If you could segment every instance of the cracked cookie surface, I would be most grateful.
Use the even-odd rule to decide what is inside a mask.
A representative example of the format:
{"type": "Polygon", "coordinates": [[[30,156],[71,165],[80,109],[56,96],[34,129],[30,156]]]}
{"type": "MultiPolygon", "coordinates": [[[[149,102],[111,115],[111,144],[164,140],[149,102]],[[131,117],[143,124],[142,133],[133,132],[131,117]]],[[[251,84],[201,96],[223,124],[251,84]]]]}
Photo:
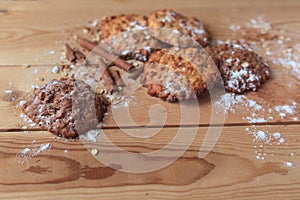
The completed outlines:
{"type": "Polygon", "coordinates": [[[147,17],[142,15],[130,14],[126,15],[109,16],[102,20],[101,25],[101,37],[102,41],[108,44],[109,50],[118,55],[123,59],[128,60],[135,59],[143,62],[147,61],[151,53],[157,49],[161,49],[166,47],[167,45],[163,43],[149,34],[147,17]]]}
{"type": "Polygon", "coordinates": [[[161,9],[163,10],[158,10],[152,13],[151,14],[148,19],[148,24],[149,28],[153,29],[153,35],[162,41],[174,46],[185,47],[191,47],[199,45],[203,47],[207,46],[210,42],[210,38],[208,33],[205,29],[203,23],[195,17],[187,17],[170,9],[161,9]]]}
{"type": "Polygon", "coordinates": [[[186,100],[197,97],[204,93],[217,82],[219,73],[213,62],[203,49],[193,48],[182,49],[174,48],[157,51],[152,54],[144,68],[144,73],[141,80],[143,84],[147,89],[149,95],[158,97],[166,101],[173,102],[180,100],[186,100]]]}
{"type": "Polygon", "coordinates": [[[25,104],[22,106],[22,110],[30,119],[41,127],[46,129],[56,135],[68,138],[74,138],[81,134],[83,134],[97,126],[103,119],[109,105],[108,101],[104,96],[93,93],[88,85],[81,81],[76,81],[73,79],[63,79],[57,80],[55,79],[43,86],[34,90],[28,97],[25,104]]]}

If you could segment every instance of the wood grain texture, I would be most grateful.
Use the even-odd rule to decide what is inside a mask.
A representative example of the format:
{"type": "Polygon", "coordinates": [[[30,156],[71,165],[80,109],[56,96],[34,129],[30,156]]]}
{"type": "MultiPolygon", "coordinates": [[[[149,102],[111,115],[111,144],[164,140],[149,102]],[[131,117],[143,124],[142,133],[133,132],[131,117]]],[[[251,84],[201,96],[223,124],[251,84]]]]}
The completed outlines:
{"type": "MultiPolygon", "coordinates": [[[[263,16],[277,28],[282,28],[295,35],[299,35],[300,31],[299,11],[300,5],[298,0],[279,1],[267,0],[263,1],[253,0],[238,1],[224,0],[192,0],[188,1],[174,0],[163,1],[117,0],[90,0],[86,1],[56,0],[1,0],[0,5],[0,167],[0,199],[106,199],[260,199],[300,199],[300,174],[299,121],[300,111],[297,105],[295,115],[282,118],[274,112],[267,124],[254,126],[245,118],[254,112],[243,105],[237,105],[234,113],[228,113],[220,138],[210,153],[202,159],[198,158],[199,150],[207,132],[211,114],[209,97],[204,99],[199,104],[192,107],[196,109],[200,108],[201,118],[198,123],[186,123],[180,140],[169,147],[169,152],[177,152],[183,149],[192,131],[197,129],[197,134],[188,150],[177,160],[169,166],[160,170],[143,174],[126,173],[107,166],[97,160],[90,152],[93,148],[100,150],[98,155],[105,154],[122,159],[123,153],[111,151],[111,145],[101,140],[97,143],[85,143],[57,138],[47,131],[19,131],[24,124],[20,118],[15,99],[21,98],[32,89],[32,85],[41,85],[54,78],[59,78],[61,74],[51,74],[52,66],[60,63],[60,53],[73,32],[78,30],[90,20],[100,19],[104,16],[122,13],[133,13],[148,14],[155,9],[172,8],[189,16],[196,16],[204,22],[214,39],[226,39],[232,36],[229,24],[243,24],[251,19],[263,16]],[[31,155],[43,145],[50,143],[50,149],[31,157],[22,157],[21,153],[26,148],[31,148],[31,155]],[[266,139],[259,139],[256,131],[264,131],[266,139]],[[277,132],[281,133],[282,141],[272,135],[277,132]],[[29,68],[23,69],[22,64],[34,65],[29,68]],[[11,94],[4,90],[13,90],[11,94]],[[41,81],[40,76],[46,80],[41,81]]],[[[103,133],[117,146],[127,151],[145,153],[157,150],[169,143],[176,134],[180,125],[180,112],[177,104],[170,104],[148,96],[143,88],[135,93],[136,98],[130,103],[130,113],[136,123],[135,127],[128,127],[126,123],[117,124],[111,112],[106,119],[103,133]],[[157,104],[162,105],[154,112],[169,114],[164,127],[155,127],[158,122],[152,122],[153,128],[144,127],[150,123],[149,108],[157,104]],[[160,132],[152,137],[146,138],[149,133],[160,132]],[[130,134],[138,135],[145,138],[131,137],[130,134]]],[[[299,83],[280,67],[275,65],[272,70],[273,77],[258,93],[245,93],[248,98],[256,101],[266,109],[279,105],[291,104],[294,100],[299,104],[299,83]]],[[[123,110],[114,110],[115,115],[123,114],[123,110]]],[[[211,127],[212,133],[216,132],[220,127],[211,127]]],[[[170,159],[167,155],[159,159],[170,159]]],[[[268,117],[266,110],[262,116],[268,117]]],[[[155,161],[150,159],[150,164],[155,161]]]]}
{"type": "MultiPolygon", "coordinates": [[[[1,141],[0,150],[1,167],[0,196],[4,199],[13,199],[19,197],[23,199],[54,199],[61,195],[66,199],[100,199],[98,198],[113,199],[117,197],[128,199],[136,198],[157,199],[196,199],[200,198],[211,199],[239,199],[264,198],[275,197],[271,199],[297,199],[300,188],[299,179],[299,168],[289,168],[284,165],[284,161],[291,161],[295,166],[300,165],[300,158],[299,139],[296,131],[300,125],[291,126],[257,126],[257,130],[262,130],[271,134],[277,131],[281,132],[283,137],[287,139],[286,143],[280,144],[275,141],[266,144],[262,142],[253,140],[253,135],[249,135],[245,130],[246,126],[236,127],[225,127],[219,139],[212,152],[202,159],[197,158],[207,128],[200,128],[195,140],[182,157],[167,167],[160,170],[144,174],[134,174],[121,172],[100,163],[80,141],[67,141],[55,138],[47,132],[32,132],[28,133],[12,132],[4,132],[0,134],[1,141]],[[52,144],[50,149],[26,160],[21,164],[19,154],[25,147],[32,149],[46,143],[52,144]],[[263,145],[262,152],[266,153],[264,161],[256,159],[255,147],[261,144],[263,145]],[[292,150],[296,156],[289,155],[292,150]]],[[[148,140],[133,139],[119,130],[105,130],[104,133],[119,147],[127,151],[140,152],[153,151],[168,143],[176,133],[177,128],[164,128],[154,137],[148,140]]],[[[104,148],[102,142],[93,145],[99,150],[99,154],[113,153],[104,148]]],[[[173,150],[182,148],[182,144],[173,144],[173,150]]],[[[185,130],[189,132],[190,127],[185,130]]]]}
{"type": "Polygon", "coordinates": [[[162,2],[158,0],[151,1],[127,0],[101,1],[93,0],[82,2],[83,1],[55,0],[51,1],[0,1],[0,8],[6,12],[0,12],[0,65],[30,64],[56,64],[60,56],[60,51],[63,47],[66,38],[69,38],[72,32],[77,28],[87,24],[89,20],[100,19],[104,16],[122,13],[133,13],[148,14],[155,9],[166,8],[172,8],[189,16],[196,16],[204,22],[214,38],[219,39],[226,39],[231,37],[230,24],[243,24],[251,19],[264,15],[267,20],[272,22],[276,28],[283,28],[291,32],[298,34],[300,33],[300,22],[296,16],[298,16],[299,4],[297,0],[283,1],[254,1],[248,0],[241,2],[228,0],[224,1],[191,0],[189,3],[179,0],[162,2]],[[11,55],[19,55],[17,59],[11,55]],[[54,54],[48,53],[54,49],[54,54]]]}

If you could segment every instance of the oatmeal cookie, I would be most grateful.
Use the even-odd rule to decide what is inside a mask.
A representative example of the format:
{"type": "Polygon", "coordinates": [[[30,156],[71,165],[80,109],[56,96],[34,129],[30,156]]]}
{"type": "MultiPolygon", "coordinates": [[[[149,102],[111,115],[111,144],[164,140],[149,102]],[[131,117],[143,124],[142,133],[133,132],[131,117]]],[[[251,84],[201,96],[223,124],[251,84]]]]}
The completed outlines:
{"type": "Polygon", "coordinates": [[[124,15],[110,16],[105,18],[101,23],[101,38],[102,44],[106,44],[106,49],[110,51],[115,54],[119,55],[122,59],[129,60],[134,59],[145,62],[147,61],[151,53],[157,49],[161,49],[166,47],[167,45],[161,42],[148,33],[148,24],[147,17],[145,16],[133,14],[127,14],[129,15],[124,15]]]}
{"type": "Polygon", "coordinates": [[[174,47],[168,50],[166,49],[158,51],[152,54],[144,68],[144,72],[141,80],[143,84],[147,89],[149,95],[158,97],[166,101],[172,102],[180,100],[187,100],[199,96],[212,87],[217,82],[219,73],[213,62],[203,49],[194,48],[180,49],[174,47]]]}
{"type": "Polygon", "coordinates": [[[153,35],[162,41],[175,46],[183,47],[187,47],[196,46],[197,43],[204,47],[208,45],[210,41],[210,38],[208,33],[205,29],[203,24],[198,19],[194,17],[190,18],[184,16],[170,9],[161,9],[163,10],[158,10],[154,12],[149,16],[148,23],[149,28],[153,31],[153,35]]]}
{"type": "Polygon", "coordinates": [[[81,81],[76,81],[73,79],[63,79],[57,80],[55,79],[43,86],[35,89],[28,97],[26,102],[22,107],[22,111],[33,121],[41,127],[46,129],[56,135],[68,138],[76,138],[79,134],[83,134],[91,129],[95,128],[103,119],[109,105],[108,101],[103,96],[93,93],[88,85],[81,81]]]}
{"type": "Polygon", "coordinates": [[[253,91],[257,91],[258,88],[270,78],[270,70],[269,66],[260,55],[250,50],[239,44],[228,44],[220,44],[213,47],[207,47],[207,50],[218,67],[224,82],[225,89],[232,92],[237,93],[241,93],[248,90],[253,91]]]}
{"type": "Polygon", "coordinates": [[[100,25],[101,31],[101,39],[106,39],[115,35],[117,35],[123,32],[135,30],[144,30],[146,29],[148,24],[147,17],[142,15],[130,14],[124,15],[126,14],[120,14],[122,15],[113,16],[109,16],[105,18],[102,20],[100,25]]]}

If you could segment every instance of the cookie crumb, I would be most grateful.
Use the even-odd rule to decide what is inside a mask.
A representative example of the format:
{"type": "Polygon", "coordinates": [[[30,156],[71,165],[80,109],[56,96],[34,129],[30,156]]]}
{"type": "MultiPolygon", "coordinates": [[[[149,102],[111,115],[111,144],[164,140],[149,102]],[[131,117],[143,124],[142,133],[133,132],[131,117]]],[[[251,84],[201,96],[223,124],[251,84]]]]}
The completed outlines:
{"type": "Polygon", "coordinates": [[[58,66],[54,66],[51,71],[52,74],[56,74],[59,73],[60,69],[60,67],[58,66]]]}
{"type": "Polygon", "coordinates": [[[30,65],[28,64],[23,64],[22,67],[26,69],[26,68],[30,68],[30,65]]]}
{"type": "Polygon", "coordinates": [[[96,156],[99,152],[99,150],[97,149],[92,149],[91,151],[92,155],[96,156]]]}
{"type": "Polygon", "coordinates": [[[42,77],[38,77],[37,80],[39,81],[43,81],[46,80],[42,77]]]}

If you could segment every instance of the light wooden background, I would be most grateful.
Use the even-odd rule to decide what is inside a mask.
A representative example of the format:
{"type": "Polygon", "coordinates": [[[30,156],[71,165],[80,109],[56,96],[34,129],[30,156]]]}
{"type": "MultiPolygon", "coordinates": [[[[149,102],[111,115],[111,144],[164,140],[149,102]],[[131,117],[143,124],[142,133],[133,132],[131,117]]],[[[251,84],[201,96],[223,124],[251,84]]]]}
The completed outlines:
{"type": "MultiPolygon", "coordinates": [[[[280,132],[286,141],[282,146],[274,142],[270,144],[254,141],[252,135],[248,135],[245,129],[254,127],[241,118],[251,115],[251,111],[241,108],[235,113],[227,116],[221,137],[211,153],[203,159],[197,158],[199,148],[209,125],[210,115],[210,101],[205,100],[199,104],[202,113],[199,123],[185,124],[187,133],[191,127],[199,127],[196,139],[183,156],[167,168],[147,174],[129,174],[117,171],[103,165],[93,157],[80,141],[70,141],[54,138],[52,134],[42,130],[32,129],[28,133],[21,130],[24,123],[20,118],[15,103],[9,100],[13,97],[5,95],[4,89],[15,90],[15,99],[30,91],[33,84],[41,85],[53,78],[58,78],[61,74],[51,74],[50,69],[59,62],[60,52],[73,31],[94,19],[100,19],[104,16],[122,13],[133,13],[148,14],[155,9],[172,8],[189,16],[196,16],[204,22],[215,39],[226,39],[231,37],[230,24],[243,24],[253,18],[262,15],[277,28],[283,29],[296,35],[300,33],[300,2],[296,0],[282,1],[264,0],[266,1],[194,0],[187,1],[173,0],[164,1],[154,0],[150,1],[132,0],[97,1],[63,0],[0,0],[0,7],[0,152],[0,199],[142,199],[295,199],[300,199],[300,164],[299,121],[292,118],[300,116],[299,108],[297,108],[295,115],[285,119],[277,117],[265,124],[256,124],[256,129],[271,132],[280,132]],[[51,149],[20,164],[15,155],[26,147],[31,148],[46,143],[51,143],[51,149]],[[265,160],[256,159],[258,149],[265,152],[265,160]],[[295,166],[291,168],[283,165],[288,161],[292,162],[295,166]],[[24,69],[23,64],[31,65],[29,69],[24,69]],[[37,80],[42,76],[46,81],[37,80]]],[[[180,118],[179,105],[166,103],[154,98],[148,97],[143,89],[139,89],[130,109],[133,117],[138,125],[137,127],[123,127],[142,131],[149,122],[148,109],[151,105],[160,104],[166,108],[168,116],[165,126],[154,138],[144,140],[131,138],[122,133],[111,115],[106,119],[104,132],[120,147],[128,151],[141,152],[153,151],[168,143],[176,133],[180,118]]],[[[283,72],[279,66],[274,66],[273,72],[277,74],[259,92],[246,94],[249,98],[255,99],[265,105],[272,107],[278,104],[283,105],[289,98],[300,104],[299,85],[283,72]],[[295,86],[287,88],[288,83],[295,86]]],[[[180,144],[174,148],[182,148],[180,144]]]]}

